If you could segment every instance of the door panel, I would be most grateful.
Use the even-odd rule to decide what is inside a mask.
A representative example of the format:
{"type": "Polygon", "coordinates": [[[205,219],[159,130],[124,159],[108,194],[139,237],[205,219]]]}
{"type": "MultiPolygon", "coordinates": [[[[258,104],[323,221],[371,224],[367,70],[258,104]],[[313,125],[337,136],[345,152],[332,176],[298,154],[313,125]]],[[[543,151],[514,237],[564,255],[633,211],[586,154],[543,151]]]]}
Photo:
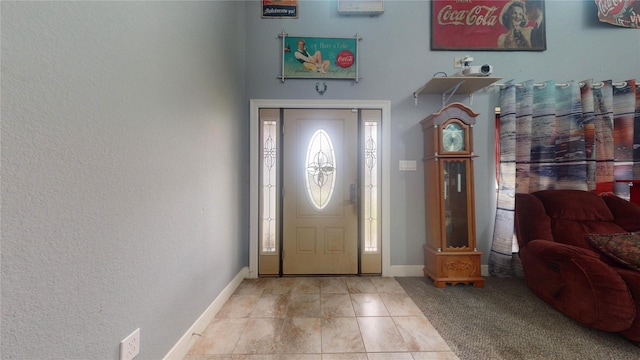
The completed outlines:
{"type": "Polygon", "coordinates": [[[358,182],[357,159],[358,147],[358,125],[357,113],[350,110],[307,110],[285,109],[284,114],[283,167],[283,269],[284,275],[303,274],[356,274],[358,270],[358,209],[355,195],[358,182]]]}

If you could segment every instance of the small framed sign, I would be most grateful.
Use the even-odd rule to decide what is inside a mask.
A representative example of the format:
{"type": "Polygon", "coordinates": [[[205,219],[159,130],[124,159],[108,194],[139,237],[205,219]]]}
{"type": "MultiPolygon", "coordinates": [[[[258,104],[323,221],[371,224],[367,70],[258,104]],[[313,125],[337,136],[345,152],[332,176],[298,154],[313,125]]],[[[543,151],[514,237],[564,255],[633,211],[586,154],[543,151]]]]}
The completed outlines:
{"type": "Polygon", "coordinates": [[[541,51],[546,50],[545,11],[544,0],[432,0],[431,50],[470,50],[523,51],[541,51]]]}
{"type": "Polygon", "coordinates": [[[349,38],[334,38],[312,37],[289,36],[285,34],[280,34],[282,41],[282,73],[280,77],[283,81],[288,78],[313,78],[336,79],[350,79],[358,81],[358,41],[361,39],[357,36],[349,38]]]}
{"type": "Polygon", "coordinates": [[[262,18],[298,18],[298,0],[262,0],[262,18]]]}

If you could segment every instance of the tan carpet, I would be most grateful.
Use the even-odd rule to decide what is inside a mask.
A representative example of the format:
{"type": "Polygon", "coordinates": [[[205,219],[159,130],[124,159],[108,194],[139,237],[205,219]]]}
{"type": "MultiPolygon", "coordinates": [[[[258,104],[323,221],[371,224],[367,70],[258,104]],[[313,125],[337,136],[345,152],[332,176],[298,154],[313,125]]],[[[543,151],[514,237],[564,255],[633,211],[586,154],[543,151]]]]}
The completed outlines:
{"type": "Polygon", "coordinates": [[[430,280],[425,278],[400,277],[396,279],[423,312],[461,360],[496,359],[514,360],[519,359],[593,359],[640,360],[640,349],[619,335],[587,328],[552,308],[533,294],[526,286],[523,279],[486,277],[484,289],[466,285],[449,286],[443,289],[436,288],[430,280]]]}

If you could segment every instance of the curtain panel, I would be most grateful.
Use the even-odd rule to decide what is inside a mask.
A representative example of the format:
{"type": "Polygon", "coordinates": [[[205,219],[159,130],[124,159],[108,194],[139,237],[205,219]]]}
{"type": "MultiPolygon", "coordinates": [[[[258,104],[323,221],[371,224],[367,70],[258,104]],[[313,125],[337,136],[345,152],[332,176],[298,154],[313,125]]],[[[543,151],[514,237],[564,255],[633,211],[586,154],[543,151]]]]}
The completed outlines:
{"type": "Polygon", "coordinates": [[[611,80],[596,82],[592,80],[557,83],[551,80],[539,83],[530,80],[522,83],[508,82],[502,85],[500,91],[499,140],[497,205],[493,238],[489,260],[489,271],[492,276],[511,277],[522,277],[522,272],[517,255],[517,242],[514,232],[515,193],[527,193],[547,189],[572,189],[592,191],[601,194],[612,194],[629,199],[629,183],[615,181],[622,180],[640,179],[640,85],[634,80],[615,82],[611,80]]]}

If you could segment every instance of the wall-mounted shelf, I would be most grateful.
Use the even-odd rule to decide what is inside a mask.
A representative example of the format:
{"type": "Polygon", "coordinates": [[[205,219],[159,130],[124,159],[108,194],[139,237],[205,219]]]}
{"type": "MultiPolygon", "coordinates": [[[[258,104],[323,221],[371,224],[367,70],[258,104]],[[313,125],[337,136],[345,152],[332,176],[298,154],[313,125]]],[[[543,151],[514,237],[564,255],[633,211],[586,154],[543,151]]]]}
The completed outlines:
{"type": "Polygon", "coordinates": [[[496,82],[502,79],[497,77],[434,77],[428,81],[425,85],[420,88],[413,93],[416,106],[419,93],[436,94],[442,94],[442,106],[444,107],[449,99],[456,93],[471,94],[496,82]]]}

